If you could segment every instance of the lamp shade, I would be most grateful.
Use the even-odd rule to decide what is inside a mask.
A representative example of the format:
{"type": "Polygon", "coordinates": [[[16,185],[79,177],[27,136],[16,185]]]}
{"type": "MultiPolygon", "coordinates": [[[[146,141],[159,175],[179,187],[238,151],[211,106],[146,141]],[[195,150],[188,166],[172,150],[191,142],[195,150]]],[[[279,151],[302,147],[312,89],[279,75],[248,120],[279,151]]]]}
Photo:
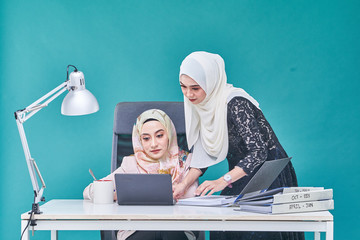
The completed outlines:
{"type": "Polygon", "coordinates": [[[83,73],[79,71],[75,71],[70,74],[68,85],[69,93],[65,97],[62,103],[61,110],[62,115],[68,115],[72,116],[83,115],[94,113],[99,110],[99,105],[96,99],[92,93],[85,88],[85,82],[83,73]]]}
{"type": "Polygon", "coordinates": [[[84,115],[94,113],[98,111],[99,109],[99,105],[96,99],[93,94],[89,91],[85,89],[84,90],[70,91],[65,97],[62,103],[61,109],[61,113],[64,115],[69,115],[73,116],[80,115],[84,115]]]}

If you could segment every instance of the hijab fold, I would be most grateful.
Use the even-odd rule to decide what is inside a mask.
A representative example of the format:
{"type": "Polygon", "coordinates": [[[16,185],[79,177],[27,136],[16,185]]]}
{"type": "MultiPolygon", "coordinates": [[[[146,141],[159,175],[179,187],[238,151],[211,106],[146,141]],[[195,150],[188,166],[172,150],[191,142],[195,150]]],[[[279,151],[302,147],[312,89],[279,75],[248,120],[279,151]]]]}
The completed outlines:
{"type": "Polygon", "coordinates": [[[184,95],[184,103],[186,130],[187,141],[189,148],[194,147],[191,167],[202,168],[208,167],[224,160],[226,157],[228,150],[227,106],[227,104],[233,97],[240,96],[245,98],[252,102],[259,109],[259,103],[241,88],[236,88],[231,84],[227,83],[224,60],[219,55],[201,51],[202,52],[193,52],[184,59],[180,67],[180,76],[184,74],[195,80],[206,93],[205,99],[200,104],[192,104],[184,95]]]}

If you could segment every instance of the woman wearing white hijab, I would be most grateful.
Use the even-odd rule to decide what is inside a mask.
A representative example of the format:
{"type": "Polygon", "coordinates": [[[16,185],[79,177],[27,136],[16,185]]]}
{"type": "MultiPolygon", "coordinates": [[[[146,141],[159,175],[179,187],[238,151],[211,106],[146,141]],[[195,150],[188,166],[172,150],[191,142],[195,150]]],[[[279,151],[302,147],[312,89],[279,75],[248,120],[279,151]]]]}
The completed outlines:
{"type": "MultiPolygon", "coordinates": [[[[193,155],[189,173],[184,180],[175,187],[174,195],[176,199],[181,197],[183,192],[209,167],[227,159],[229,164],[229,171],[217,180],[206,181],[195,190],[197,195],[209,195],[222,190],[221,195],[238,195],[250,179],[264,161],[285,158],[287,155],[259,107],[258,102],[242,89],[233,87],[231,84],[227,84],[224,61],[219,55],[206,52],[193,52],[183,60],[180,69],[180,83],[184,98],[186,130],[188,145],[189,149],[193,147],[193,155]]],[[[256,232],[210,232],[211,239],[304,239],[303,233],[256,232]]],[[[284,186],[297,186],[297,180],[291,161],[269,188],[274,188],[284,186]]]]}

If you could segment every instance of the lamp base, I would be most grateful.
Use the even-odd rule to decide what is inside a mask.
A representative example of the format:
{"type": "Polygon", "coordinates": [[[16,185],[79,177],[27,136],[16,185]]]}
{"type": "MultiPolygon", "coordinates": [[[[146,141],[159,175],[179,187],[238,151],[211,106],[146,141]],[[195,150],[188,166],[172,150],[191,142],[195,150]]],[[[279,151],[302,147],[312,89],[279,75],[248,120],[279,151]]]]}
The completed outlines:
{"type": "Polygon", "coordinates": [[[33,232],[34,234],[34,227],[37,226],[36,220],[33,219],[34,214],[39,214],[43,213],[41,212],[39,207],[39,203],[33,203],[32,206],[32,210],[28,213],[31,215],[29,220],[30,222],[30,226],[32,226],[33,232]]]}
{"type": "Polygon", "coordinates": [[[29,214],[33,213],[35,214],[39,214],[43,213],[41,212],[39,207],[39,203],[33,203],[32,205],[32,209],[30,213],[29,211],[29,214]]]}

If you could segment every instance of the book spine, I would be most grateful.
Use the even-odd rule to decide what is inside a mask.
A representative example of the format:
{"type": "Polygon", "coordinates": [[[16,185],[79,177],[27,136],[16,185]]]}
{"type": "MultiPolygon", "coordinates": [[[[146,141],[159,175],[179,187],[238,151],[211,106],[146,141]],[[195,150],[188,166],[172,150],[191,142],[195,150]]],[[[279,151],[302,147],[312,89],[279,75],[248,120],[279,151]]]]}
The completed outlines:
{"type": "Polygon", "coordinates": [[[283,190],[283,194],[291,193],[306,192],[313,191],[322,190],[325,188],[323,187],[290,187],[288,188],[284,188],[283,190]]]}
{"type": "Polygon", "coordinates": [[[312,191],[308,192],[290,193],[286,194],[274,195],[273,205],[274,204],[287,203],[296,202],[313,201],[317,200],[321,200],[332,199],[333,197],[333,190],[331,189],[325,189],[327,190],[312,191]]]}
{"type": "Polygon", "coordinates": [[[334,201],[332,200],[325,200],[321,201],[314,201],[304,202],[288,203],[284,204],[272,205],[272,212],[273,214],[282,213],[289,213],[302,212],[317,211],[321,211],[334,209],[334,201]]]}

